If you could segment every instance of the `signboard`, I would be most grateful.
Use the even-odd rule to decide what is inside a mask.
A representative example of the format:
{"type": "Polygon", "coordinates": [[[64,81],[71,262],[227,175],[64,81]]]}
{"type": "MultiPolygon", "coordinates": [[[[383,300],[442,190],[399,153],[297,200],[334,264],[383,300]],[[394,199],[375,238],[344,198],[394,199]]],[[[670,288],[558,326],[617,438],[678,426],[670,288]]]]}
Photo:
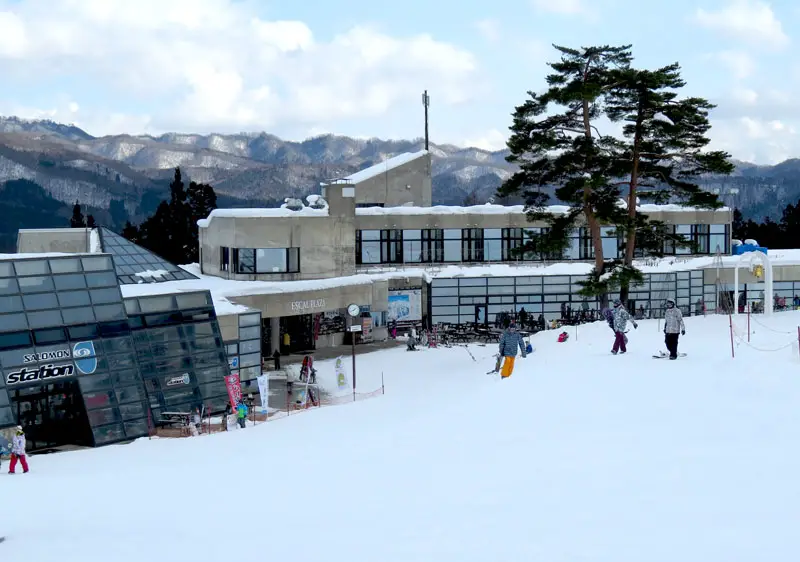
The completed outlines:
{"type": "Polygon", "coordinates": [[[23,354],[23,362],[27,364],[48,361],[72,358],[73,362],[60,364],[50,363],[37,366],[28,366],[6,373],[6,385],[13,385],[38,382],[46,383],[50,380],[70,377],[81,374],[86,375],[94,374],[98,365],[94,343],[90,341],[78,342],[71,348],[38,353],[23,354]]]}
{"type": "Polygon", "coordinates": [[[360,332],[362,331],[362,327],[360,324],[350,325],[349,330],[351,332],[360,332]]]}
{"type": "Polygon", "coordinates": [[[240,380],[238,375],[230,375],[225,377],[225,382],[232,408],[235,410],[242,398],[242,392],[240,380]]]}
{"type": "Polygon", "coordinates": [[[237,369],[239,366],[239,358],[237,355],[236,357],[229,359],[229,365],[231,369],[237,369]]]}
{"type": "Polygon", "coordinates": [[[372,340],[372,317],[362,317],[362,342],[368,342],[372,340]]]}
{"type": "Polygon", "coordinates": [[[171,387],[183,385],[188,385],[191,383],[190,374],[186,373],[180,376],[173,377],[167,380],[166,385],[167,387],[171,387]]]}
{"type": "Polygon", "coordinates": [[[338,356],[335,362],[335,372],[337,379],[337,385],[339,389],[345,389],[348,385],[346,375],[344,367],[344,356],[338,356]]]}
{"type": "Polygon", "coordinates": [[[294,301],[290,304],[292,312],[301,312],[313,310],[318,309],[324,309],[326,304],[325,299],[314,299],[312,300],[294,301]]]}
{"type": "Polygon", "coordinates": [[[420,321],[422,318],[422,306],[421,289],[414,289],[412,290],[390,290],[388,298],[388,319],[400,322],[420,321]]]}
{"type": "Polygon", "coordinates": [[[269,375],[263,374],[256,378],[258,382],[259,392],[263,413],[268,413],[269,409],[268,407],[269,389],[269,375]]]}

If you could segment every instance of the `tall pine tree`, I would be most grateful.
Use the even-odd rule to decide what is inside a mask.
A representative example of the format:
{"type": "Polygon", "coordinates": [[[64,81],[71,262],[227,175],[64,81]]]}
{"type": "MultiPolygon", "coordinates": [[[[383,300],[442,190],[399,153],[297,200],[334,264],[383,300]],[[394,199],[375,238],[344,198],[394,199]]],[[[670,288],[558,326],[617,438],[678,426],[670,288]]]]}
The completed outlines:
{"type": "Polygon", "coordinates": [[[86,223],[82,211],[81,206],[77,200],[73,207],[73,211],[72,216],[70,220],[70,224],[71,228],[86,228],[86,223]]]}
{"type": "MultiPolygon", "coordinates": [[[[639,195],[646,195],[658,202],[671,202],[683,205],[712,209],[722,207],[716,195],[702,190],[695,181],[702,174],[730,174],[735,167],[729,161],[730,155],[721,151],[704,151],[710,141],[707,135],[710,128],[708,113],[714,106],[704,99],[694,97],[679,99],[677,91],[686,85],[681,77],[679,64],[675,63],[652,71],[629,68],[617,69],[612,73],[614,85],[606,99],[605,113],[613,121],[623,123],[620,157],[613,175],[624,180],[621,184],[627,187],[627,218],[621,226],[625,236],[623,267],[632,269],[637,237],[642,238],[654,229],[646,217],[637,213],[637,202],[639,195]]],[[[620,280],[620,299],[626,301],[628,296],[630,277],[623,275],[620,280]]],[[[678,237],[677,244],[685,245],[689,242],[678,237]]]]}
{"type": "Polygon", "coordinates": [[[206,217],[217,206],[216,195],[211,185],[192,182],[186,190],[180,169],[176,168],[173,180],[170,185],[170,197],[168,201],[162,201],[153,215],[143,222],[138,228],[128,222],[123,231],[123,236],[154,252],[173,264],[184,264],[197,262],[199,257],[197,220],[206,217]]]}
{"type": "Polygon", "coordinates": [[[632,59],[629,45],[617,47],[605,46],[574,49],[554,45],[560,55],[560,60],[549,64],[553,72],[547,76],[548,89],[542,93],[528,92],[529,99],[515,109],[508,146],[510,153],[507,160],[518,165],[520,169],[500,187],[498,195],[506,196],[522,194],[526,201],[529,221],[547,221],[550,230],[527,241],[522,251],[549,252],[564,250],[575,227],[585,223],[591,238],[595,262],[595,267],[583,294],[599,295],[602,307],[607,305],[607,290],[614,280],[603,275],[606,267],[600,229],[602,223],[616,224],[620,215],[617,203],[621,188],[609,182],[610,172],[615,164],[617,140],[598,133],[596,122],[603,114],[602,104],[615,85],[616,72],[628,68],[632,59]],[[541,190],[547,186],[556,186],[555,196],[570,206],[564,215],[554,215],[543,209],[550,197],[541,190]]]}

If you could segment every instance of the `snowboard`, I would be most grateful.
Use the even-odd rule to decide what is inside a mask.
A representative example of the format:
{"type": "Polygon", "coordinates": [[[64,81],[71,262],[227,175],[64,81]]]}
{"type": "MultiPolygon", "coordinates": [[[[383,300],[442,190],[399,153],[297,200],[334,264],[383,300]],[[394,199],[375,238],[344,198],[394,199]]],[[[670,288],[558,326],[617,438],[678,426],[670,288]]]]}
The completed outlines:
{"type": "MultiPolygon", "coordinates": [[[[669,358],[669,354],[662,352],[657,353],[659,354],[653,355],[653,358],[660,359],[667,359],[669,358]]],[[[685,357],[688,355],[685,353],[678,353],[678,358],[685,357]]]]}

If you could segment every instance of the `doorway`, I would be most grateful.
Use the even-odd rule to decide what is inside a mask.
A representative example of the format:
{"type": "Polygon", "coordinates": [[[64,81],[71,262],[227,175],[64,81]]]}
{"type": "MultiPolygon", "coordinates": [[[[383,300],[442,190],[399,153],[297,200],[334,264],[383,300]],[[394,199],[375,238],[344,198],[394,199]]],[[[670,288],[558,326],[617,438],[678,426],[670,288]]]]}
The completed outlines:
{"type": "Polygon", "coordinates": [[[30,452],[40,452],[64,445],[93,446],[93,439],[84,402],[77,381],[73,380],[46,385],[31,387],[9,392],[13,409],[16,413],[20,424],[24,429],[27,441],[27,447],[30,452]]]}
{"type": "Polygon", "coordinates": [[[314,324],[313,315],[308,314],[285,317],[280,317],[281,345],[281,354],[293,353],[302,354],[315,350],[314,324]],[[287,347],[285,337],[288,333],[288,345],[287,347]]]}

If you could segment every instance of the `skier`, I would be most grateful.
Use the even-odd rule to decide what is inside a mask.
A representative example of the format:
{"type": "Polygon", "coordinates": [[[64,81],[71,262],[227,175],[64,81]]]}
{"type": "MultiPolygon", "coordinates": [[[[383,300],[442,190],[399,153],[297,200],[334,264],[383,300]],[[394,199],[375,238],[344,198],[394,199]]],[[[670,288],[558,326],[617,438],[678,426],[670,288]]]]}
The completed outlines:
{"type": "Polygon", "coordinates": [[[626,340],[625,331],[629,320],[637,330],[638,324],[633,320],[631,316],[622,304],[620,300],[614,300],[613,323],[613,329],[615,333],[615,340],[611,352],[615,355],[619,352],[626,353],[626,340]]]}
{"type": "Polygon", "coordinates": [[[502,335],[499,342],[499,354],[503,359],[503,363],[501,371],[501,378],[506,379],[510,377],[513,370],[518,348],[520,349],[522,358],[525,358],[527,354],[524,340],[521,334],[517,331],[516,324],[512,321],[502,335]]]}
{"type": "Polygon", "coordinates": [[[23,469],[23,473],[29,473],[29,468],[27,463],[26,446],[26,440],[22,426],[17,426],[15,435],[12,440],[11,453],[11,458],[9,470],[9,474],[14,474],[18,460],[21,464],[23,469]]]}
{"type": "Polygon", "coordinates": [[[681,311],[676,306],[674,299],[667,299],[666,304],[664,334],[665,332],[665,344],[669,352],[669,359],[673,360],[677,359],[678,353],[678,345],[679,335],[685,335],[685,326],[681,311]]]}

